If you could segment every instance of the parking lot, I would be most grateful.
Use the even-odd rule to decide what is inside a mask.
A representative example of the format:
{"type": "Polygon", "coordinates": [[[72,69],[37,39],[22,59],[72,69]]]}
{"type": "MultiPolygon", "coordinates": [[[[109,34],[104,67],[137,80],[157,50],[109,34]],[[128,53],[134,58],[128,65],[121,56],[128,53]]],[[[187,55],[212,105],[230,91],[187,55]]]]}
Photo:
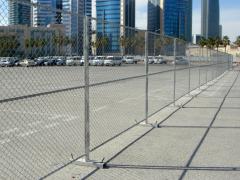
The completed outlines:
{"type": "MultiPolygon", "coordinates": [[[[0,179],[19,177],[19,179],[29,178],[30,179],[39,178],[60,167],[74,159],[84,154],[84,87],[84,67],[78,66],[55,66],[53,67],[22,67],[0,68],[1,82],[0,93],[0,157],[2,173],[1,172],[0,179]],[[21,173],[15,170],[21,168],[21,173]]],[[[138,122],[143,120],[145,116],[145,75],[145,68],[144,64],[133,65],[125,64],[119,67],[96,67],[90,66],[90,118],[91,148],[94,148],[138,122]],[[121,80],[122,81],[110,82],[108,81],[121,80]]],[[[149,114],[152,114],[173,101],[173,80],[174,74],[172,70],[175,66],[167,65],[155,65],[149,66],[149,87],[149,114]]],[[[214,67],[209,67],[208,70],[204,67],[192,68],[190,72],[191,76],[191,89],[197,88],[199,81],[199,69],[200,69],[200,83],[202,84],[214,77],[214,67]]],[[[179,66],[176,68],[181,69],[176,72],[176,98],[180,97],[188,92],[189,70],[184,66],[179,66]]]]}

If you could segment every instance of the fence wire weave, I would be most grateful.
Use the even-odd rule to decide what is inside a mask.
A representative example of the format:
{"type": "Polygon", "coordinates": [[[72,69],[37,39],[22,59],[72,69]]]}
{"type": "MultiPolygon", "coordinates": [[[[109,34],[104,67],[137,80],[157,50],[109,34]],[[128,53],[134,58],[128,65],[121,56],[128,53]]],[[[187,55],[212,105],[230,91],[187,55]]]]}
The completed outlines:
{"type": "Polygon", "coordinates": [[[136,125],[189,92],[214,79],[229,69],[231,57],[227,54],[213,50],[190,45],[182,40],[130,27],[122,26],[117,23],[84,16],[83,4],[78,4],[78,10],[71,4],[56,5],[54,9],[50,3],[39,3],[38,1],[0,0],[0,113],[0,179],[39,179],[83,156],[89,155],[87,149],[91,151],[117,136],[128,128],[136,125]],[[90,133],[88,138],[86,131],[90,133]]]}

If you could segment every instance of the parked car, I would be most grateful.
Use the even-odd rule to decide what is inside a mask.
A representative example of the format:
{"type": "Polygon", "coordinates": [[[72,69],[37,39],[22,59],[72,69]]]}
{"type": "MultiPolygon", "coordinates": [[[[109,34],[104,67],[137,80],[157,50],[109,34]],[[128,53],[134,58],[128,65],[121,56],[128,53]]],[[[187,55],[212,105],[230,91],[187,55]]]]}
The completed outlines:
{"type": "MultiPolygon", "coordinates": [[[[89,60],[89,65],[94,65],[93,60],[94,62],[95,56],[89,56],[88,62],[89,60]]],[[[84,58],[84,57],[83,55],[80,61],[80,65],[83,66],[85,61],[84,58]]]]}
{"type": "Polygon", "coordinates": [[[44,58],[40,57],[35,60],[35,65],[38,66],[43,66],[46,60],[44,58]]]}
{"type": "Polygon", "coordinates": [[[6,60],[1,60],[0,62],[0,66],[3,67],[9,67],[10,65],[10,61],[6,60]]]}
{"type": "Polygon", "coordinates": [[[104,61],[105,57],[103,56],[98,56],[94,57],[94,58],[90,63],[91,65],[96,66],[103,66],[104,65],[104,61]]]}
{"type": "Polygon", "coordinates": [[[20,66],[28,67],[33,66],[35,66],[35,61],[33,60],[27,59],[25,59],[20,62],[20,66]]]}
{"type": "Polygon", "coordinates": [[[126,56],[124,59],[125,63],[128,64],[134,64],[134,57],[132,56],[126,56]]]}
{"type": "Polygon", "coordinates": [[[148,64],[154,64],[154,57],[153,56],[149,56],[148,59],[148,64]]]}
{"type": "Polygon", "coordinates": [[[62,66],[66,65],[66,61],[63,59],[59,59],[61,58],[57,59],[56,64],[58,66],[62,66]]]}
{"type": "Polygon", "coordinates": [[[66,61],[66,65],[71,66],[81,65],[81,63],[82,57],[78,56],[73,56],[71,57],[67,57],[66,61]]]}
{"type": "MultiPolygon", "coordinates": [[[[184,58],[180,56],[181,57],[176,57],[176,65],[188,65],[189,64],[188,60],[187,60],[184,58]]],[[[175,64],[175,61],[173,61],[172,64],[175,64]]]]}
{"type": "Polygon", "coordinates": [[[115,66],[116,65],[121,66],[122,64],[122,57],[120,56],[107,56],[105,60],[104,61],[104,65],[109,66],[115,66]]]}
{"type": "Polygon", "coordinates": [[[164,59],[162,56],[158,56],[154,57],[154,64],[167,64],[167,61],[165,60],[164,59]]]}
{"type": "Polygon", "coordinates": [[[4,67],[8,67],[13,66],[15,65],[15,61],[19,59],[15,57],[2,57],[0,61],[1,61],[0,64],[0,66],[4,67]]]}
{"type": "Polygon", "coordinates": [[[56,65],[56,60],[54,59],[50,59],[44,62],[45,67],[46,66],[52,66],[56,65]]]}

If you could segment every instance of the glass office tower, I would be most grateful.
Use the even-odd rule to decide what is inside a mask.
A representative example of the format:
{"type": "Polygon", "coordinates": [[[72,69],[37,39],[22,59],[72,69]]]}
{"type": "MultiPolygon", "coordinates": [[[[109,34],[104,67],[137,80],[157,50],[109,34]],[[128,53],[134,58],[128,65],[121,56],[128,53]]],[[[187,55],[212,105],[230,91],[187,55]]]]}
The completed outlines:
{"type": "Polygon", "coordinates": [[[175,37],[183,39],[187,41],[191,42],[192,36],[192,0],[160,0],[160,4],[162,4],[163,14],[163,19],[159,22],[161,22],[160,28],[162,27],[164,30],[164,34],[166,35],[175,37]]]}
{"type": "Polygon", "coordinates": [[[39,6],[33,6],[32,15],[33,26],[46,26],[50,24],[62,24],[62,13],[60,12],[56,12],[56,10],[62,10],[62,6],[63,4],[62,0],[32,0],[34,4],[35,3],[39,3],[39,6]]]}
{"type": "Polygon", "coordinates": [[[148,31],[154,32],[158,32],[159,34],[160,30],[160,0],[149,0],[148,3],[148,22],[147,27],[148,31]]]}
{"type": "Polygon", "coordinates": [[[9,24],[12,25],[18,25],[18,24],[22,25],[26,25],[30,26],[31,24],[31,9],[30,0],[25,0],[21,1],[23,2],[22,4],[15,1],[9,0],[8,3],[9,7],[8,11],[9,19],[9,24]],[[25,3],[27,4],[24,4],[25,3]]]}
{"type": "Polygon", "coordinates": [[[220,15],[219,0],[202,0],[202,13],[201,28],[202,36],[206,38],[212,37],[212,38],[216,37],[220,37],[219,27],[220,25],[220,19],[219,17],[220,15]]]}
{"type": "Polygon", "coordinates": [[[69,51],[68,53],[74,55],[82,55],[83,53],[83,21],[84,15],[90,16],[91,18],[92,14],[92,1],[90,0],[62,0],[62,7],[65,13],[63,13],[62,17],[63,21],[62,21],[65,28],[65,33],[72,41],[73,42],[71,48],[69,48],[70,53],[69,51]],[[73,13],[68,13],[71,12],[73,13]]]}
{"type": "Polygon", "coordinates": [[[131,27],[135,27],[135,0],[96,0],[96,8],[98,21],[97,24],[97,31],[98,37],[103,37],[108,38],[108,45],[106,51],[109,52],[115,53],[119,52],[120,49],[119,44],[119,40],[121,35],[125,34],[125,32],[121,32],[121,31],[125,31],[126,29],[119,27],[122,25],[131,27]]]}

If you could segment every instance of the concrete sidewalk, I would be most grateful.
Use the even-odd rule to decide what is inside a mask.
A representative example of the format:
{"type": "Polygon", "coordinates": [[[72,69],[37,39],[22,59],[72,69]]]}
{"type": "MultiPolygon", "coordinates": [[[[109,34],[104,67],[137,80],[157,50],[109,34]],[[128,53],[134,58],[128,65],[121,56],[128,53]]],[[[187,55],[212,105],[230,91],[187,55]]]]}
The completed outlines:
{"type": "Polygon", "coordinates": [[[240,80],[239,71],[231,71],[213,84],[207,87],[199,94],[193,98],[187,96],[177,103],[184,105],[183,108],[173,107],[169,107],[152,117],[151,122],[158,121],[160,128],[143,127],[139,126],[119,137],[102,147],[91,153],[91,157],[96,160],[101,161],[103,157],[106,164],[106,169],[101,169],[81,167],[72,164],[55,174],[46,179],[89,179],[108,180],[117,179],[122,180],[129,179],[144,180],[149,179],[158,180],[167,179],[171,180],[180,179],[206,180],[211,179],[221,180],[234,179],[240,179],[240,155],[239,151],[240,147],[239,141],[240,137],[240,80]]]}

